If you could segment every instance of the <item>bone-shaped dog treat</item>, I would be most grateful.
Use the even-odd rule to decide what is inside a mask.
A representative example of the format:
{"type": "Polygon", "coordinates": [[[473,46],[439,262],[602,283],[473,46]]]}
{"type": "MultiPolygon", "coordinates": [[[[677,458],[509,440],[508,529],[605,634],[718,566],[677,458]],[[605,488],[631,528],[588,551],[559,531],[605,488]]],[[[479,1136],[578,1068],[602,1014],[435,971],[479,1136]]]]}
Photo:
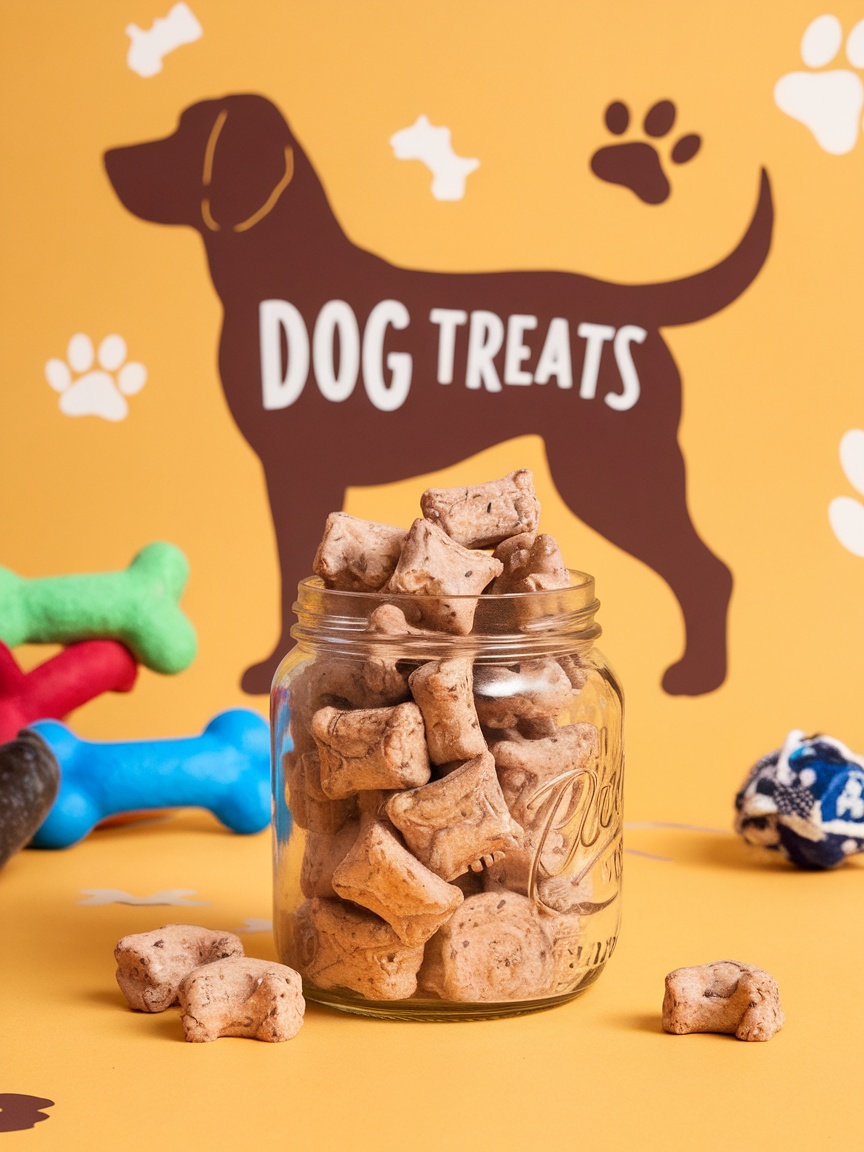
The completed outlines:
{"type": "Polygon", "coordinates": [[[487,750],[474,702],[473,689],[472,662],[470,658],[455,658],[447,660],[427,662],[416,669],[409,677],[409,685],[412,694],[423,715],[430,760],[435,764],[444,764],[450,761],[471,759],[487,750]]]}
{"type": "Polygon", "coordinates": [[[504,740],[493,742],[490,747],[495,762],[502,791],[509,809],[518,823],[529,828],[544,817],[557,794],[563,797],[568,786],[579,787],[581,774],[597,751],[597,728],[592,724],[580,722],[559,728],[553,736],[537,740],[504,740]]]}
{"type": "Polygon", "coordinates": [[[374,1000],[404,999],[413,995],[417,987],[417,973],[423,958],[423,945],[405,946],[391,926],[370,912],[340,901],[314,898],[300,906],[295,915],[294,931],[301,972],[311,982],[324,989],[346,988],[374,1000]]]}
{"type": "MultiPolygon", "coordinates": [[[[410,697],[408,678],[415,664],[405,658],[405,653],[396,648],[392,650],[370,644],[369,654],[363,664],[362,678],[367,691],[377,698],[369,701],[365,706],[389,703],[398,703],[410,697]]],[[[395,638],[409,636],[440,639],[440,635],[433,630],[418,628],[409,624],[403,610],[394,604],[387,603],[378,606],[369,616],[366,632],[372,636],[391,637],[395,638]]]]}
{"type": "Polygon", "coordinates": [[[537,883],[537,901],[550,916],[574,917],[587,916],[600,911],[618,898],[616,893],[602,901],[595,900],[593,893],[593,879],[591,873],[572,875],[564,872],[543,877],[537,883]]]}
{"type": "Polygon", "coordinates": [[[295,1036],[303,1024],[305,1008],[300,975],[287,965],[237,955],[195,968],[180,984],[178,996],[185,1039],[191,1042],[209,1042],[221,1037],[245,1037],[267,1042],[283,1042],[295,1036]]]}
{"type": "Polygon", "coordinates": [[[558,662],[567,676],[575,693],[580,693],[587,683],[590,675],[589,667],[573,654],[559,657],[558,662]]]}
{"type": "Polygon", "coordinates": [[[597,747],[597,730],[592,724],[578,723],[555,729],[552,737],[530,740],[519,737],[493,742],[489,748],[495,758],[501,788],[510,812],[524,830],[522,843],[488,868],[488,880],[527,895],[534,875],[534,891],[530,893],[544,907],[564,912],[591,898],[582,887],[573,888],[571,877],[558,877],[566,864],[569,848],[567,840],[554,826],[556,813],[569,812],[587,783],[583,771],[589,765],[597,747]]]}
{"type": "Polygon", "coordinates": [[[333,874],[332,885],[336,894],[370,910],[389,923],[403,943],[410,946],[425,943],[450,916],[463,900],[462,892],[425,867],[402,845],[387,824],[377,820],[368,823],[333,874]]]}
{"type": "Polygon", "coordinates": [[[761,969],[735,961],[720,961],[703,965],[675,970],[666,976],[662,1015],[663,1029],[678,1035],[696,1032],[715,1032],[733,1034],[742,1041],[765,1041],[771,1039],[784,1023],[777,984],[773,977],[761,969]]]}
{"type": "MultiPolygon", "coordinates": [[[[502,563],[485,552],[465,548],[454,541],[437,525],[421,518],[414,521],[393,574],[384,590],[418,596],[413,623],[456,635],[466,635],[471,632],[477,602],[475,597],[504,570],[502,563]]],[[[404,602],[399,605],[408,613],[409,606],[404,602]]]]}
{"type": "Polygon", "coordinates": [[[321,788],[320,761],[317,751],[301,752],[294,751],[286,754],[283,763],[288,794],[287,800],[293,821],[300,827],[317,834],[333,835],[345,826],[346,822],[356,815],[357,803],[354,797],[334,800],[325,794],[321,788]]]}
{"type": "Polygon", "coordinates": [[[359,821],[351,820],[335,833],[319,833],[307,831],[300,874],[300,889],[306,898],[318,897],[331,898],[336,896],[333,886],[333,872],[343,861],[357,839],[360,827],[359,821]]]}
{"type": "Polygon", "coordinates": [[[528,721],[557,718],[571,702],[573,693],[570,681],[558,662],[550,659],[535,659],[523,661],[513,666],[491,665],[477,665],[474,670],[474,690],[477,715],[484,726],[501,729],[515,728],[528,721]]]}
{"type": "Polygon", "coordinates": [[[503,572],[496,580],[491,590],[494,594],[504,594],[556,590],[570,587],[570,576],[556,540],[551,535],[527,533],[517,536],[503,542],[495,549],[494,556],[503,563],[503,572]]]}
{"type": "Polygon", "coordinates": [[[369,633],[395,636],[404,635],[434,637],[434,630],[418,628],[409,624],[403,610],[396,605],[387,603],[380,605],[370,614],[367,629],[369,633]]]}
{"type": "Polygon", "coordinates": [[[328,588],[355,591],[375,591],[381,588],[392,575],[407,535],[406,530],[385,524],[359,519],[342,512],[333,512],[327,518],[324,534],[313,561],[313,572],[321,577],[328,588]]]}
{"type": "Polygon", "coordinates": [[[441,527],[449,537],[467,548],[491,547],[516,534],[535,531],[539,521],[540,506],[534,490],[532,472],[522,468],[501,479],[469,487],[446,489],[429,489],[421,495],[420,505],[425,518],[441,527]]]}
{"type": "Polygon", "coordinates": [[[152,931],[125,936],[116,945],[114,955],[117,963],[116,980],[131,1009],[153,1013],[161,1012],[177,1002],[179,988],[184,978],[196,968],[232,956],[244,956],[242,941],[235,934],[184,924],[170,924],[152,931]]]}
{"type": "Polygon", "coordinates": [[[425,783],[431,775],[420,709],[412,702],[388,708],[344,710],[329,707],[321,709],[313,715],[311,730],[319,750],[322,790],[333,799],[345,798],[361,790],[409,788],[425,783]]]}
{"type": "Polygon", "coordinates": [[[157,542],[142,548],[125,571],[26,579],[0,567],[0,638],[11,647],[27,642],[67,644],[86,639],[115,639],[126,645],[138,662],[160,673],[178,673],[190,665],[198,649],[194,629],[177,604],[188,580],[188,564],[182,552],[169,543],[157,542]]]}
{"type": "Polygon", "coordinates": [[[50,813],[33,838],[32,846],[42,848],[64,848],[82,839],[102,819],[125,812],[192,806],[207,808],[224,824],[237,833],[256,833],[268,826],[270,818],[269,724],[259,714],[245,709],[231,709],[216,716],[198,737],[134,742],[100,743],[81,740],[59,721],[39,721],[30,728],[45,742],[61,767],[60,791],[50,813]]]}
{"type": "Polygon", "coordinates": [[[23,731],[16,739],[0,745],[0,869],[16,853],[28,843],[46,816],[55,800],[59,786],[60,771],[55,758],[43,741],[31,732],[23,731]]]}
{"type": "Polygon", "coordinates": [[[385,810],[388,818],[402,833],[409,848],[421,862],[447,882],[454,879],[472,867],[480,868],[484,857],[519,845],[523,830],[511,817],[500,788],[491,754],[484,752],[440,779],[413,790],[397,793],[387,802],[385,810]]]}
{"type": "Polygon", "coordinates": [[[544,924],[530,900],[518,894],[500,889],[469,897],[428,943],[419,984],[444,999],[456,1001],[499,1002],[530,999],[547,994],[554,980],[553,945],[544,924]]]}
{"type": "Polygon", "coordinates": [[[296,670],[290,685],[290,729],[295,748],[304,751],[315,747],[311,732],[312,717],[321,707],[330,706],[342,709],[355,708],[378,708],[410,701],[406,672],[399,669],[395,661],[372,658],[362,663],[326,656],[321,656],[296,670]]]}
{"type": "Polygon", "coordinates": [[[0,743],[12,740],[19,731],[35,720],[48,718],[61,720],[70,712],[106,691],[129,692],[134,685],[139,669],[127,647],[113,640],[91,640],[74,644],[25,673],[18,665],[8,647],[0,641],[0,743]]]}
{"type": "Polygon", "coordinates": [[[358,793],[356,799],[361,821],[365,821],[363,825],[370,820],[376,820],[389,823],[386,813],[386,806],[389,801],[399,790],[371,790],[358,793]]]}
{"type": "Polygon", "coordinates": [[[536,896],[541,904],[546,905],[546,900],[542,891],[544,880],[539,878],[554,874],[566,864],[568,845],[562,834],[554,829],[546,829],[540,820],[534,819],[525,819],[522,837],[518,846],[499,854],[486,868],[484,874],[488,883],[500,886],[525,895],[534,895],[530,891],[532,873],[535,877],[536,896]]]}

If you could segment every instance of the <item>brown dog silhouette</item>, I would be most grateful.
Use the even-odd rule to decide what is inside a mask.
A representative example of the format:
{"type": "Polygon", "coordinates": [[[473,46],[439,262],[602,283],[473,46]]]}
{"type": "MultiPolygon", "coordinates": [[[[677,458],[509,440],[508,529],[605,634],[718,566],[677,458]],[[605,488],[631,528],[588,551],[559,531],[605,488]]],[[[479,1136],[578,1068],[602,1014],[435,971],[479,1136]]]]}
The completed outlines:
{"type": "Polygon", "coordinates": [[[755,212],[738,246],[714,267],[673,282],[625,286],[563,271],[516,271],[449,274],[398,267],[349,241],[334,215],[322,184],[279,110],[262,96],[243,94],[197,103],[183,112],[176,132],[164,139],[112,149],[104,157],[109,178],[125,208],[146,221],[193,226],[204,240],[212,280],[225,309],[218,366],[232,416],[264,467],[280,561],[282,635],[271,657],[247,670],[241,683],[248,692],[267,692],[277,662],[290,646],[288,631],[297,582],[307,574],[328,512],[342,507],[346,485],[379,485],[448,466],[494,444],[528,433],[543,437],[552,478],[566,504],[582,521],[660,574],[681,604],[686,633],[685,654],[663,674],[663,688],[673,694],[701,694],[719,686],[726,676],[726,621],[732,574],[701,540],[688,514],[684,461],[676,438],[681,408],[681,378],[659,329],[707,318],[737,299],[757,275],[769,252],[774,218],[769,182],[763,170],[755,212]]]}

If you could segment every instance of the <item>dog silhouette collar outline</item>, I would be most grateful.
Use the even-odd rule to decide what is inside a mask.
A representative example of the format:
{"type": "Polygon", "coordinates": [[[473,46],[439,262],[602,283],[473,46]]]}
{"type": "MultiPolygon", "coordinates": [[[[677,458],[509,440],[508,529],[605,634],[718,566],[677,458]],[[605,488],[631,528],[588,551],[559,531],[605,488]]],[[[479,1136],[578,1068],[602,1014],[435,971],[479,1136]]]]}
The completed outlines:
{"type": "MultiPolygon", "coordinates": [[[[282,193],[291,181],[294,174],[294,152],[292,147],[286,145],[283,150],[285,167],[284,173],[260,208],[244,220],[232,226],[232,231],[239,233],[247,231],[270,213],[278,201],[282,193]]],[[[205,190],[209,188],[211,182],[217,142],[228,117],[228,110],[222,109],[217,116],[209,135],[205,150],[202,178],[202,183],[205,190]]],[[[201,198],[201,216],[206,227],[213,232],[221,231],[221,226],[213,216],[210,205],[210,196],[205,194],[201,198]]]]}

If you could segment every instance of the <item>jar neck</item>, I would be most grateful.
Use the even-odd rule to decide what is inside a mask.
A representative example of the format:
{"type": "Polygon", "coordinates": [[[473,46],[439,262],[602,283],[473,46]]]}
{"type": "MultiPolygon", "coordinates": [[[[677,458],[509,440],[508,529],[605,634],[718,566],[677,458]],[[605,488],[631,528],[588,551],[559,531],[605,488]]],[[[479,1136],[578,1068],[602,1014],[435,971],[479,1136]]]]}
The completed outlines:
{"type": "Polygon", "coordinates": [[[570,588],[516,594],[436,597],[378,592],[354,592],[327,589],[317,576],[301,581],[294,609],[297,621],[290,633],[300,646],[311,650],[367,656],[397,646],[402,657],[426,660],[460,655],[501,659],[552,655],[591,645],[602,632],[594,617],[599,607],[592,575],[572,570],[570,588]],[[379,631],[370,629],[370,616],[383,605],[391,605],[403,612],[411,631],[379,631]],[[428,627],[428,621],[442,617],[442,606],[454,608],[456,617],[473,625],[467,635],[428,627]]]}

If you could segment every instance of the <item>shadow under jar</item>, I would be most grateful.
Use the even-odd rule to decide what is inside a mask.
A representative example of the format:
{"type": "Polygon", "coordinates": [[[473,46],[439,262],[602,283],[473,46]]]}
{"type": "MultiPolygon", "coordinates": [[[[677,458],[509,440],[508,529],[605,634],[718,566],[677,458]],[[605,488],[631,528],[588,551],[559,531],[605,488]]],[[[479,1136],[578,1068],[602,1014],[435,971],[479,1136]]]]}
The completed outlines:
{"type": "Polygon", "coordinates": [[[522,594],[432,597],[327,590],[317,577],[300,583],[294,644],[276,672],[271,695],[274,805],[274,930],[279,958],[302,974],[306,999],[362,1015],[411,1020],[478,1019],[522,1014],[567,1002],[596,981],[615,948],[619,925],[622,864],[623,700],[619,682],[594,643],[599,634],[593,576],[572,571],[570,588],[522,594]]]}

